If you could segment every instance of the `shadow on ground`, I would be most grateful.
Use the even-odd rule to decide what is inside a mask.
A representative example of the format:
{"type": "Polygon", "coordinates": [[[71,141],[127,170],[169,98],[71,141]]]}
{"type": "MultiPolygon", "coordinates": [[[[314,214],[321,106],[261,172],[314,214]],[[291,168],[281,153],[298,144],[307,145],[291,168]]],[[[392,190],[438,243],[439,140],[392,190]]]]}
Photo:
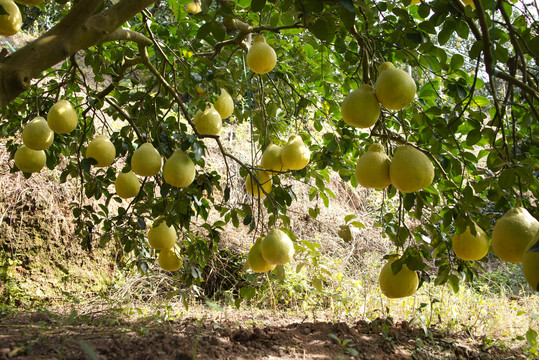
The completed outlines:
{"type": "Polygon", "coordinates": [[[520,349],[502,349],[496,346],[486,349],[468,337],[455,334],[447,335],[433,329],[425,330],[409,326],[405,321],[393,324],[391,319],[377,319],[371,322],[359,321],[354,323],[308,322],[296,322],[285,324],[265,320],[261,322],[238,318],[219,320],[184,318],[161,322],[155,317],[140,318],[135,321],[126,321],[124,316],[100,312],[84,315],[73,314],[63,317],[46,311],[42,312],[21,312],[0,317],[0,359],[49,359],[53,358],[74,359],[193,359],[196,350],[196,359],[422,359],[524,359],[524,355],[520,349]]]}

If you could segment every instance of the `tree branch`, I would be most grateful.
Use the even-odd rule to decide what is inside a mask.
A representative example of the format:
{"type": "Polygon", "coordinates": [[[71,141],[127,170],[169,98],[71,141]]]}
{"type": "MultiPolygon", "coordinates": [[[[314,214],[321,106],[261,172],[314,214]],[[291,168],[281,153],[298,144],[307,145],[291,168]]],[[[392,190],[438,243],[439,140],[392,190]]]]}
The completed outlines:
{"type": "Polygon", "coordinates": [[[120,40],[129,40],[146,44],[148,39],[139,34],[124,30],[115,31],[126,21],[157,0],[122,0],[115,5],[95,15],[103,0],[81,0],[59,23],[41,37],[1,60],[0,65],[0,108],[12,101],[30,86],[31,80],[39,76],[44,71],[79,51],[103,41],[120,40]]]}

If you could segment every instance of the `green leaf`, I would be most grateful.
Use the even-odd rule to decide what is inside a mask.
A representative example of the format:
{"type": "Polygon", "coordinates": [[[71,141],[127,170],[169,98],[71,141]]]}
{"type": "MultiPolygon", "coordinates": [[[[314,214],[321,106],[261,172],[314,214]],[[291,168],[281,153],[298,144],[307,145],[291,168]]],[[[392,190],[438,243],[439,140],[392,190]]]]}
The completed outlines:
{"type": "Polygon", "coordinates": [[[322,292],[323,288],[322,281],[317,277],[315,277],[312,283],[314,288],[320,292],[322,292]]]}
{"type": "Polygon", "coordinates": [[[455,25],[454,21],[447,21],[443,26],[442,30],[438,33],[438,41],[439,45],[445,45],[453,34],[455,25]]]}
{"type": "Polygon", "coordinates": [[[472,146],[476,144],[481,140],[482,136],[481,130],[479,129],[474,129],[468,133],[466,140],[466,144],[470,146],[472,146]]]}
{"type": "Polygon", "coordinates": [[[461,38],[466,39],[467,39],[469,35],[469,30],[470,32],[468,25],[465,21],[462,20],[457,22],[457,26],[456,27],[457,33],[461,38]]]}
{"type": "Polygon", "coordinates": [[[240,290],[240,296],[244,299],[248,300],[251,299],[256,296],[256,289],[252,287],[241,287],[240,290]]]}
{"type": "Polygon", "coordinates": [[[283,281],[286,279],[284,268],[284,266],[282,265],[277,265],[273,271],[272,272],[278,280],[283,281]]]}
{"type": "Polygon", "coordinates": [[[314,23],[309,25],[308,28],[315,36],[321,40],[326,41],[330,41],[333,39],[335,30],[334,26],[325,18],[320,18],[314,23]]]}
{"type": "Polygon", "coordinates": [[[312,45],[307,43],[304,47],[305,55],[308,58],[313,58],[315,54],[315,51],[312,45]]]}
{"type": "Polygon", "coordinates": [[[452,274],[450,276],[449,274],[448,281],[449,285],[451,286],[455,294],[459,292],[459,279],[456,275],[452,274]]]}
{"type": "Polygon", "coordinates": [[[516,178],[514,170],[510,169],[505,169],[500,175],[498,181],[499,184],[503,189],[510,190],[515,182],[515,178],[516,178]]]}
{"type": "Polygon", "coordinates": [[[266,0],[252,0],[251,5],[251,11],[256,12],[260,12],[264,7],[266,3],[266,0]]]}
{"type": "Polygon", "coordinates": [[[454,70],[457,70],[461,68],[464,64],[464,58],[463,56],[459,54],[455,54],[451,59],[450,67],[454,70]]]}
{"type": "Polygon", "coordinates": [[[355,8],[353,0],[338,0],[339,4],[344,8],[350,12],[353,13],[355,12],[355,8]]]}
{"type": "Polygon", "coordinates": [[[472,100],[472,105],[474,105],[478,107],[484,107],[489,105],[490,103],[489,99],[485,98],[487,97],[479,96],[474,96],[472,100]]]}
{"type": "Polygon", "coordinates": [[[84,341],[78,340],[76,342],[81,348],[88,357],[92,360],[97,360],[99,359],[96,353],[92,347],[84,341]]]}

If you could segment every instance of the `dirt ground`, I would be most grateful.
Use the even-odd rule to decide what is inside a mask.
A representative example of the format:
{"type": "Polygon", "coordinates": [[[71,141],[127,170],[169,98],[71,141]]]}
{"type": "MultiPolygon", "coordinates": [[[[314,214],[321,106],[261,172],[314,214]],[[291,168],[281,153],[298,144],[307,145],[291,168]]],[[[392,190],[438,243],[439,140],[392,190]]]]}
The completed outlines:
{"type": "Polygon", "coordinates": [[[478,339],[475,343],[468,334],[443,334],[435,329],[419,329],[405,322],[393,323],[391,319],[377,319],[369,323],[365,321],[345,322],[316,321],[287,314],[256,311],[249,312],[231,311],[225,315],[213,312],[197,317],[179,317],[172,320],[161,321],[156,317],[130,317],[103,310],[62,316],[49,312],[21,312],[0,317],[0,359],[16,358],[21,359],[239,359],[455,359],[526,359],[520,349],[502,349],[496,345],[486,349],[478,339]]]}

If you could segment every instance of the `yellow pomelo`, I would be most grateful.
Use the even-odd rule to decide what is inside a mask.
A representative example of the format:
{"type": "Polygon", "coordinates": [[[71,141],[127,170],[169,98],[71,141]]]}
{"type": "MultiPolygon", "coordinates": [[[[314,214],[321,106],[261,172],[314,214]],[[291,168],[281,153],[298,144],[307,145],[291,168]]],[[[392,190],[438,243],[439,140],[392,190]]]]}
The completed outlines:
{"type": "Polygon", "coordinates": [[[258,238],[255,243],[250,250],[248,254],[248,262],[249,266],[254,272],[259,273],[265,273],[274,269],[276,265],[268,263],[263,257],[261,252],[261,248],[262,238],[258,238]]]}
{"type": "Polygon", "coordinates": [[[233,114],[234,108],[234,102],[232,98],[227,91],[223,88],[221,88],[221,93],[214,105],[215,110],[219,113],[221,118],[225,119],[229,117],[233,114]]]}
{"type": "Polygon", "coordinates": [[[222,127],[222,120],[221,115],[217,112],[212,104],[206,107],[206,108],[202,114],[197,113],[193,119],[196,128],[200,134],[213,135],[219,135],[222,127]]]}
{"type": "Polygon", "coordinates": [[[530,244],[529,248],[525,253],[522,260],[523,268],[523,273],[527,281],[530,285],[535,291],[539,291],[539,231],[534,239],[530,244]]]}
{"type": "Polygon", "coordinates": [[[250,174],[247,175],[245,183],[246,189],[249,194],[256,196],[264,197],[267,195],[263,192],[269,193],[271,191],[273,182],[271,176],[268,172],[260,170],[253,170],[253,174],[258,180],[260,184],[255,181],[253,181],[250,174]]]}
{"type": "Polygon", "coordinates": [[[379,117],[380,111],[380,106],[378,101],[371,86],[364,84],[353,91],[346,96],[342,104],[341,109],[342,118],[348,125],[360,128],[367,128],[375,124],[379,117]]]}
{"type": "Polygon", "coordinates": [[[411,146],[406,145],[398,147],[391,160],[390,169],[390,179],[392,184],[403,193],[411,193],[428,187],[432,182],[434,178],[434,168],[430,160],[425,154],[411,146]]]}
{"type": "Polygon", "coordinates": [[[0,15],[0,35],[5,36],[11,36],[16,34],[20,31],[22,23],[22,16],[18,7],[12,0],[0,0],[0,4],[8,14],[0,15]]]}
{"type": "Polygon", "coordinates": [[[375,95],[378,100],[385,108],[393,110],[400,110],[406,107],[414,100],[416,91],[416,84],[412,77],[406,72],[396,68],[391,63],[387,62],[380,66],[379,70],[379,74],[375,84],[375,95]]]}
{"type": "Polygon", "coordinates": [[[486,234],[478,225],[474,223],[475,231],[475,235],[472,234],[469,225],[463,233],[453,235],[452,242],[453,249],[457,257],[463,260],[470,261],[482,259],[488,252],[489,246],[488,236],[486,234]]]}
{"type": "Polygon", "coordinates": [[[392,257],[383,267],[379,276],[379,283],[382,293],[389,298],[400,298],[413,295],[417,290],[419,283],[419,278],[416,271],[409,270],[407,266],[404,264],[398,273],[394,274],[390,265],[399,258],[397,257],[392,257]]]}
{"type": "Polygon", "coordinates": [[[183,261],[173,250],[169,249],[167,250],[163,250],[159,253],[158,260],[159,265],[163,270],[168,271],[175,271],[180,269],[183,265],[183,261]]]}
{"type": "MultiPolygon", "coordinates": [[[[261,163],[261,168],[265,170],[283,171],[283,164],[281,158],[282,148],[274,144],[270,144],[262,154],[261,163]]],[[[272,173],[274,172],[269,172],[272,173]]]]}
{"type": "Polygon", "coordinates": [[[176,243],[177,237],[176,231],[173,226],[167,226],[165,219],[156,226],[152,225],[148,233],[148,238],[150,246],[155,249],[160,250],[165,250],[172,249],[176,243]]]}
{"type": "Polygon", "coordinates": [[[118,196],[124,199],[135,197],[139,193],[140,187],[140,183],[133,171],[126,172],[128,173],[120,172],[117,176],[115,183],[115,189],[118,196]]]}
{"type": "Polygon", "coordinates": [[[161,156],[151,143],[144,143],[135,151],[131,159],[131,167],[134,172],[139,175],[147,177],[157,175],[161,169],[162,164],[162,160],[161,156]]]}
{"type": "Polygon", "coordinates": [[[492,234],[492,246],[495,253],[501,260],[514,263],[521,263],[525,251],[532,240],[539,230],[539,223],[524,207],[518,207],[507,211],[495,224],[492,234]]]}
{"type": "Polygon", "coordinates": [[[180,187],[186,187],[190,185],[193,181],[195,177],[195,165],[189,156],[180,150],[176,150],[173,154],[165,163],[163,170],[163,174],[165,181],[169,184],[173,186],[180,187]]]}
{"type": "Polygon", "coordinates": [[[186,9],[188,13],[192,14],[196,14],[200,12],[201,10],[201,6],[198,2],[194,1],[192,1],[186,5],[186,9]]]}
{"type": "Polygon", "coordinates": [[[69,101],[65,100],[61,100],[51,107],[47,116],[47,121],[50,129],[56,133],[62,134],[66,134],[72,132],[76,128],[78,121],[78,116],[76,111],[69,101]]]}
{"type": "Polygon", "coordinates": [[[15,2],[21,4],[25,5],[36,6],[43,2],[43,0],[15,0],[15,2]]]}
{"type": "Polygon", "coordinates": [[[374,144],[370,145],[367,152],[360,157],[357,163],[355,172],[358,183],[362,186],[367,188],[382,189],[387,187],[391,183],[389,174],[389,170],[391,161],[385,152],[383,146],[375,142],[374,144]]]}
{"type": "Polygon", "coordinates": [[[46,153],[42,150],[33,150],[29,148],[22,144],[17,150],[14,156],[15,164],[19,170],[28,173],[33,173],[38,172],[45,166],[46,162],[46,153]]]}
{"type": "Polygon", "coordinates": [[[45,118],[41,117],[37,117],[24,126],[22,133],[22,138],[24,145],[31,149],[36,150],[44,150],[48,148],[52,143],[54,139],[54,133],[49,127],[47,122],[45,118]]]}
{"type": "Polygon", "coordinates": [[[102,135],[97,136],[91,141],[86,150],[86,158],[93,158],[98,162],[92,166],[99,167],[106,167],[110,165],[114,162],[116,155],[116,151],[114,146],[112,142],[107,137],[102,135]]]}
{"type": "Polygon", "coordinates": [[[264,74],[270,72],[275,66],[277,61],[277,57],[275,52],[273,48],[266,43],[266,38],[262,35],[257,35],[254,40],[252,45],[247,54],[246,59],[247,64],[250,69],[254,72],[260,74],[264,74]]]}
{"type": "Polygon", "coordinates": [[[421,0],[412,0],[411,3],[412,4],[420,4],[421,2],[421,0]]]}
{"type": "Polygon", "coordinates": [[[289,139],[287,144],[283,148],[281,154],[281,160],[283,164],[283,168],[287,170],[300,170],[307,166],[309,162],[311,153],[309,149],[300,136],[296,135],[292,135],[289,139]]]}
{"type": "Polygon", "coordinates": [[[293,243],[286,233],[278,229],[272,229],[261,242],[261,253],[265,261],[270,264],[276,265],[285,264],[292,260],[294,253],[294,247],[293,243]]]}

